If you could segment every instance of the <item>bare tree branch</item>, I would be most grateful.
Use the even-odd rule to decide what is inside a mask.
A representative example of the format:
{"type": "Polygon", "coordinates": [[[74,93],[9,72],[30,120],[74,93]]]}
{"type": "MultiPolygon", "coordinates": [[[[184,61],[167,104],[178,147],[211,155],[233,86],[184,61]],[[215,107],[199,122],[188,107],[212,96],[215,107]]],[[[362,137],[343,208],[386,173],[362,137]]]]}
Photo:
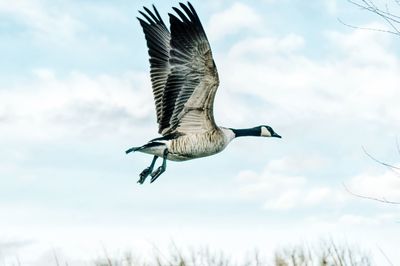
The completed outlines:
{"type": "MultiPolygon", "coordinates": [[[[349,27],[359,29],[363,29],[384,32],[400,36],[400,15],[395,15],[394,11],[390,11],[387,2],[384,8],[377,6],[373,0],[347,0],[348,2],[361,9],[373,13],[377,15],[382,19],[390,26],[391,30],[377,29],[371,28],[367,28],[355,26],[345,23],[339,19],[339,22],[349,27]]],[[[393,0],[397,4],[400,8],[400,0],[393,0]]]]}
{"type": "MultiPolygon", "coordinates": [[[[379,14],[387,16],[390,20],[394,21],[392,22],[400,23],[400,16],[398,15],[396,15],[390,12],[387,4],[385,4],[386,10],[386,11],[383,10],[378,8],[372,1],[369,1],[361,0],[363,4],[361,4],[353,0],[347,0],[347,1],[356,6],[362,9],[375,13],[379,13],[379,14]]],[[[399,1],[400,4],[400,0],[395,0],[398,1],[399,1]]]]}
{"type": "Polygon", "coordinates": [[[340,19],[338,18],[337,20],[342,24],[346,26],[351,28],[358,29],[374,31],[387,33],[396,35],[400,36],[400,33],[395,32],[388,30],[374,28],[362,27],[351,25],[346,23],[340,19]]]}
{"type": "Polygon", "coordinates": [[[385,199],[387,198],[381,197],[383,198],[378,198],[370,196],[366,196],[358,194],[353,192],[343,183],[342,184],[343,186],[347,192],[353,196],[360,198],[365,199],[376,201],[384,203],[396,205],[400,205],[400,202],[392,201],[385,199]]]}
{"type": "Polygon", "coordinates": [[[376,162],[380,164],[385,166],[394,172],[398,175],[400,175],[400,173],[394,170],[400,170],[400,168],[389,164],[379,160],[374,157],[368,153],[364,147],[363,145],[362,148],[365,154],[370,158],[376,162]]]}

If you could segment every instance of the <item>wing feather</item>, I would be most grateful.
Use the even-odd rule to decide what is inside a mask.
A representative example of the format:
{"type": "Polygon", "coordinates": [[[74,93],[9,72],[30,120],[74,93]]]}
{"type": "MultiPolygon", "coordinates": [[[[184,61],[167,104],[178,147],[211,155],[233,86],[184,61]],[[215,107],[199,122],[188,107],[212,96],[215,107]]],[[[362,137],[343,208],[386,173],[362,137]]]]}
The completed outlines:
{"type": "Polygon", "coordinates": [[[169,13],[171,34],[169,58],[170,72],[168,76],[164,91],[162,103],[162,118],[159,123],[159,132],[164,135],[170,134],[176,131],[183,132],[181,133],[206,130],[216,126],[213,117],[213,103],[215,95],[219,82],[217,70],[212,57],[211,49],[204,30],[197,14],[192,5],[188,1],[187,5],[180,3],[180,6],[185,13],[177,8],[173,8],[179,17],[169,13]]]}
{"type": "Polygon", "coordinates": [[[157,116],[157,121],[159,124],[162,118],[164,89],[167,81],[168,76],[170,73],[170,65],[169,61],[170,43],[171,35],[154,5],[153,4],[154,13],[146,7],[143,7],[146,13],[139,11],[139,12],[145,19],[139,18],[138,19],[143,29],[147,43],[150,66],[150,73],[157,116]]]}

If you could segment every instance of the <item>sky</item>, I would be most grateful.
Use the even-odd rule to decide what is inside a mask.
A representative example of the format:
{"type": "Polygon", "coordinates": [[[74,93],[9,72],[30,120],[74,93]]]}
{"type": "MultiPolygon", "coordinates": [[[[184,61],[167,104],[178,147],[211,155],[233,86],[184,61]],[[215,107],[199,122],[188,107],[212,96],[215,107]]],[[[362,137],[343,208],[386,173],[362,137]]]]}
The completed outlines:
{"type": "Polygon", "coordinates": [[[173,242],[182,247],[205,246],[239,256],[256,249],[270,257],[279,247],[331,238],[340,243],[351,243],[371,252],[378,265],[388,265],[385,255],[396,265],[400,263],[399,245],[400,221],[399,206],[362,199],[351,195],[344,188],[361,195],[400,201],[400,176],[370,159],[362,149],[379,159],[400,166],[400,154],[395,146],[400,130],[400,90],[400,38],[389,34],[351,28],[340,23],[338,19],[355,26],[385,29],[384,22],[343,0],[236,0],[192,1],[207,33],[219,73],[220,85],[215,101],[215,119],[218,125],[235,128],[243,128],[266,124],[272,126],[283,139],[247,138],[236,139],[219,155],[180,163],[169,162],[165,173],[154,184],[137,185],[138,174],[150,164],[152,157],[144,154],[124,154],[127,148],[141,145],[158,135],[149,74],[147,50],[142,30],[136,18],[139,9],[154,3],[165,20],[178,1],[130,1],[0,0],[0,259],[0,265],[12,265],[19,261],[24,265],[41,266],[54,265],[54,254],[74,265],[81,265],[105,253],[116,255],[128,249],[145,255],[156,247],[162,250],[173,242]]]}

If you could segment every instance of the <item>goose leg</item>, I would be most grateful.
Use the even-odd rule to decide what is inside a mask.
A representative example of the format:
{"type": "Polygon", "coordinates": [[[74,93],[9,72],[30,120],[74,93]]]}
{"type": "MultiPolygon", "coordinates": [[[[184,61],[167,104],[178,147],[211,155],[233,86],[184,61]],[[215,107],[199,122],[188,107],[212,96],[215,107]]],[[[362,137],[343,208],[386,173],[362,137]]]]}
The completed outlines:
{"type": "Polygon", "coordinates": [[[141,184],[143,184],[146,178],[150,175],[153,170],[155,163],[158,157],[156,156],[154,156],[152,161],[150,165],[150,166],[143,170],[140,174],[140,178],[137,182],[141,184]]]}
{"type": "Polygon", "coordinates": [[[162,165],[158,168],[152,173],[151,174],[152,177],[150,183],[154,182],[161,174],[165,172],[166,168],[166,162],[168,153],[168,149],[165,149],[163,155],[163,160],[162,165]]]}

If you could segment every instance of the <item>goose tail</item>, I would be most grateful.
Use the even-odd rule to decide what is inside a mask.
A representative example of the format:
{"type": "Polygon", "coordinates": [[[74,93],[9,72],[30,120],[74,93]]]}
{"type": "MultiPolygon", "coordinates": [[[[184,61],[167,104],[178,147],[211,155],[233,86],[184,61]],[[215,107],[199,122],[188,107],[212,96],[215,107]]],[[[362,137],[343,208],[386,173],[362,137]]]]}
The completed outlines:
{"type": "Polygon", "coordinates": [[[150,142],[142,146],[138,147],[133,147],[125,151],[126,154],[131,153],[129,152],[144,151],[142,152],[148,151],[148,150],[156,147],[165,146],[165,143],[153,141],[150,142]]]}
{"type": "Polygon", "coordinates": [[[128,153],[137,151],[143,148],[143,146],[139,147],[133,147],[125,151],[126,154],[128,154],[128,153]]]}

